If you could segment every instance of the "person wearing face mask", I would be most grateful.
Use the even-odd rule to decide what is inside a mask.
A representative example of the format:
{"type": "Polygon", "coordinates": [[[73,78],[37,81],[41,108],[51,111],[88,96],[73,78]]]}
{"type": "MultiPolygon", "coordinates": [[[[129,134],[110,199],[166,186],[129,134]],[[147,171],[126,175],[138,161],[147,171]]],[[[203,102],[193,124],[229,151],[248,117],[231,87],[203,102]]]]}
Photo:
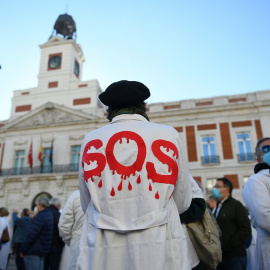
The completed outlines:
{"type": "Polygon", "coordinates": [[[257,163],[254,168],[255,174],[250,177],[244,187],[243,192],[243,198],[245,203],[248,208],[250,213],[252,226],[256,228],[257,234],[256,250],[257,264],[257,269],[270,269],[270,137],[265,137],[258,140],[255,150],[257,158],[257,163]]]}
{"type": "Polygon", "coordinates": [[[245,270],[247,266],[247,257],[245,244],[246,240],[251,234],[251,228],[249,219],[247,211],[241,202],[231,197],[233,186],[230,180],[224,177],[222,178],[218,178],[215,186],[212,191],[214,197],[218,200],[218,204],[213,213],[219,226],[222,233],[221,245],[222,249],[222,262],[218,265],[217,270],[245,270]]]}

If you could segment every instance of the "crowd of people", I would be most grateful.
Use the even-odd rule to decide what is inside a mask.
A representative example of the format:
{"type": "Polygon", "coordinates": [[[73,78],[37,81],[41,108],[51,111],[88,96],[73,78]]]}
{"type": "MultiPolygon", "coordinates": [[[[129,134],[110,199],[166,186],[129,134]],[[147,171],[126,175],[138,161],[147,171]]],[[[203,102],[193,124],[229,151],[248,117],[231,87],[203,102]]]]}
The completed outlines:
{"type": "Polygon", "coordinates": [[[213,195],[205,200],[202,190],[190,174],[185,154],[184,146],[175,129],[168,126],[151,123],[146,113],[145,101],[150,95],[150,91],[144,84],[133,81],[119,81],[109,86],[99,97],[100,101],[108,107],[108,117],[110,124],[89,133],[85,136],[81,149],[81,159],[79,171],[79,189],[72,193],[62,210],[59,198],[39,198],[36,203],[37,211],[33,213],[27,209],[23,209],[19,217],[15,209],[12,214],[13,227],[13,237],[8,220],[9,211],[5,208],[0,208],[0,269],[7,269],[10,248],[15,252],[17,269],[36,270],[80,269],[107,270],[144,270],[152,269],[159,270],[171,269],[263,270],[270,269],[270,138],[266,137],[259,140],[256,146],[257,163],[254,172],[245,185],[243,191],[243,197],[246,207],[239,201],[232,197],[233,185],[229,178],[223,177],[217,179],[212,191],[213,195]],[[210,268],[200,256],[187,228],[191,223],[202,222],[206,212],[211,215],[217,227],[221,249],[221,258],[215,266],[210,268]]]}

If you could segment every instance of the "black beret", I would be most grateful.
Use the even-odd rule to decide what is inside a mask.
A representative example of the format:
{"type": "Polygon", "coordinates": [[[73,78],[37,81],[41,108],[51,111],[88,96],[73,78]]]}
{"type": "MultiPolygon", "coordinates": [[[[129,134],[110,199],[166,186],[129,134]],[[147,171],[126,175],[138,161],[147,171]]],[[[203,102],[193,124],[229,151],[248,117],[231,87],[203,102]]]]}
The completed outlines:
{"type": "Polygon", "coordinates": [[[143,84],[139,82],[135,81],[132,81],[123,80],[110,84],[105,91],[99,95],[99,98],[102,103],[110,107],[116,107],[114,108],[130,105],[136,105],[136,104],[145,100],[150,97],[150,92],[148,88],[143,84]]]}

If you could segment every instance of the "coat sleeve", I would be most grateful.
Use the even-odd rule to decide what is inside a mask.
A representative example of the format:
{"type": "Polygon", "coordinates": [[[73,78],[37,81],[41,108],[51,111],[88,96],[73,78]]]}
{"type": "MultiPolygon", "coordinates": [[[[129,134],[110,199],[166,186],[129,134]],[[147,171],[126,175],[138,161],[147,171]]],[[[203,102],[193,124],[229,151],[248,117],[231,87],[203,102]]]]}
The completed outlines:
{"type": "Polygon", "coordinates": [[[189,208],[183,213],[180,216],[181,223],[187,224],[201,219],[202,218],[204,214],[206,209],[206,205],[205,200],[203,196],[201,188],[199,186],[190,174],[191,185],[192,187],[192,200],[189,208]]]}
{"type": "Polygon", "coordinates": [[[72,193],[64,207],[64,208],[61,214],[58,227],[59,227],[59,234],[62,238],[64,242],[66,242],[69,246],[72,235],[72,231],[75,219],[74,205],[75,193],[72,193]]]}
{"type": "Polygon", "coordinates": [[[253,176],[249,178],[249,179],[245,185],[243,191],[243,198],[245,203],[252,215],[255,220],[256,224],[261,228],[266,231],[270,234],[270,200],[269,191],[267,187],[263,181],[262,180],[264,179],[259,179],[259,177],[264,177],[264,175],[253,175],[253,176]]]}
{"type": "Polygon", "coordinates": [[[16,215],[18,214],[14,212],[12,215],[12,217],[14,225],[23,225],[26,223],[21,219],[23,218],[20,218],[16,215]]]}
{"type": "Polygon", "coordinates": [[[183,148],[183,145],[181,140],[178,134],[177,133],[178,151],[178,164],[179,172],[178,177],[173,195],[179,214],[180,214],[187,210],[189,207],[191,203],[192,197],[192,188],[190,179],[190,175],[187,162],[183,148]]]}
{"type": "Polygon", "coordinates": [[[235,206],[236,217],[236,221],[238,228],[237,232],[231,237],[230,241],[232,245],[232,246],[236,247],[239,246],[246,241],[251,234],[251,226],[250,221],[248,217],[248,213],[244,206],[238,201],[237,200],[237,204],[235,206]]]}

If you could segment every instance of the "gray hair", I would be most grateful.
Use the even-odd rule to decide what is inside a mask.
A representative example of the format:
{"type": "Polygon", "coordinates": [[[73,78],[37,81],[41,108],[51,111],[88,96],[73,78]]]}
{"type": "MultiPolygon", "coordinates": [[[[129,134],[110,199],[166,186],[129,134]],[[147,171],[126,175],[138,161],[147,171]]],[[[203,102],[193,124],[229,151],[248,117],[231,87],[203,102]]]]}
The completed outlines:
{"type": "Polygon", "coordinates": [[[270,137],[264,137],[260,139],[257,141],[257,143],[255,149],[255,153],[257,158],[259,158],[263,153],[261,149],[260,148],[261,143],[263,143],[265,141],[270,140],[270,137]]]}
{"type": "Polygon", "coordinates": [[[54,197],[50,200],[49,204],[52,205],[61,207],[61,200],[58,198],[54,197]]]}
{"type": "Polygon", "coordinates": [[[48,208],[49,206],[49,199],[44,197],[40,198],[37,200],[37,205],[40,205],[44,208],[48,208]]]}

